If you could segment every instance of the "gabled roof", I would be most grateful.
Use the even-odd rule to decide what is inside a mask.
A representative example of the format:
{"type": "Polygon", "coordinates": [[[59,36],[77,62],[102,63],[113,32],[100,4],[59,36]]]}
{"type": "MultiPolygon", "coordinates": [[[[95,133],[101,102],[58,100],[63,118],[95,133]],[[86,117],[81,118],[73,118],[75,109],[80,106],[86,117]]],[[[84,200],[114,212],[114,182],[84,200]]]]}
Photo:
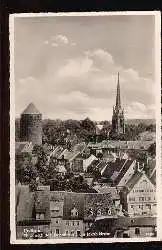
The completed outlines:
{"type": "Polygon", "coordinates": [[[50,191],[50,199],[51,201],[62,202],[64,201],[65,191],[50,191]]]}
{"type": "Polygon", "coordinates": [[[49,208],[50,202],[50,195],[48,191],[38,191],[37,194],[37,198],[35,204],[35,211],[36,213],[40,213],[40,212],[44,213],[45,216],[44,217],[45,221],[46,219],[49,220],[50,218],[50,206],[49,208]]]}
{"type": "Polygon", "coordinates": [[[118,195],[118,191],[116,187],[112,187],[106,186],[97,185],[93,187],[98,193],[107,193],[111,194],[113,200],[119,200],[120,198],[119,193],[118,195]]]}
{"type": "Polygon", "coordinates": [[[123,167],[123,166],[126,161],[125,159],[121,159],[117,158],[115,162],[109,162],[107,165],[107,166],[102,174],[102,176],[108,179],[110,179],[110,181],[114,181],[115,179],[113,178],[112,180],[111,177],[114,177],[114,173],[116,172],[116,178],[118,174],[123,167]]]}
{"type": "Polygon", "coordinates": [[[134,173],[134,174],[130,180],[126,183],[125,187],[127,187],[129,191],[130,190],[131,190],[141,177],[142,177],[143,173],[141,172],[138,172],[134,173]]]}
{"type": "Polygon", "coordinates": [[[58,146],[51,152],[50,156],[52,156],[56,158],[58,158],[64,150],[63,147],[59,146],[58,146]]]}
{"type": "Polygon", "coordinates": [[[153,227],[157,225],[157,218],[155,217],[134,217],[132,218],[126,218],[128,219],[128,223],[129,227],[135,227],[139,226],[140,227],[145,226],[143,227],[149,226],[153,227]]]}
{"type": "Polygon", "coordinates": [[[90,155],[87,159],[83,160],[83,165],[84,171],[86,171],[89,165],[95,160],[97,160],[96,156],[92,155],[90,155]]]}
{"type": "Polygon", "coordinates": [[[101,160],[97,166],[97,168],[100,172],[101,171],[107,166],[107,162],[102,161],[101,160]]]}
{"type": "Polygon", "coordinates": [[[30,103],[27,107],[22,113],[23,114],[38,114],[36,115],[40,114],[39,115],[41,114],[38,110],[33,103],[30,103]]]}
{"type": "Polygon", "coordinates": [[[74,144],[73,151],[77,151],[82,152],[86,149],[87,149],[87,147],[85,143],[86,142],[81,142],[83,143],[79,143],[75,145],[74,144]]]}
{"type": "Polygon", "coordinates": [[[65,160],[71,161],[75,159],[80,153],[79,151],[69,151],[68,149],[64,149],[59,156],[58,159],[61,159],[63,156],[65,160]]]}
{"type": "Polygon", "coordinates": [[[19,196],[17,202],[17,222],[30,221],[35,220],[33,212],[34,212],[34,208],[36,213],[42,212],[46,215],[45,216],[44,220],[50,220],[49,203],[49,191],[44,191],[30,192],[28,186],[20,186],[19,189],[19,196]],[[35,196],[36,198],[37,196],[36,201],[38,202],[35,202],[35,196]]]}
{"type": "Polygon", "coordinates": [[[32,142],[31,142],[25,141],[27,142],[15,142],[15,153],[18,154],[22,153],[23,152],[32,152],[33,147],[32,142]]]}
{"type": "Polygon", "coordinates": [[[67,172],[67,171],[64,165],[57,165],[56,168],[57,172],[62,173],[67,172]]]}
{"type": "Polygon", "coordinates": [[[91,162],[88,167],[88,168],[91,167],[95,167],[101,162],[97,159],[98,160],[95,159],[92,161],[91,162]]]}
{"type": "Polygon", "coordinates": [[[17,222],[19,222],[27,220],[32,220],[33,214],[34,200],[34,196],[33,192],[29,192],[29,187],[27,186],[22,186],[20,187],[19,188],[19,197],[17,207],[17,222]]]}
{"type": "Polygon", "coordinates": [[[138,172],[134,173],[134,174],[131,179],[127,182],[125,186],[128,190],[128,192],[130,192],[138,181],[139,181],[142,176],[145,175],[148,180],[155,186],[155,184],[152,179],[150,179],[148,175],[143,172],[138,172]]]}
{"type": "Polygon", "coordinates": [[[96,148],[100,149],[105,148],[112,148],[129,149],[146,150],[150,147],[150,145],[154,143],[154,141],[139,141],[141,140],[137,141],[120,141],[108,140],[106,141],[106,140],[99,143],[89,143],[88,146],[90,148],[96,148]]]}
{"type": "Polygon", "coordinates": [[[108,193],[89,193],[85,194],[84,213],[84,219],[88,221],[90,216],[90,219],[95,218],[97,218],[96,217],[98,210],[98,209],[103,210],[104,213],[103,214],[107,213],[106,211],[107,209],[111,209],[112,213],[111,216],[116,214],[115,209],[113,202],[112,194],[110,192],[108,193]],[[93,211],[93,215],[88,212],[91,210],[93,211]]]}
{"type": "Polygon", "coordinates": [[[118,184],[124,176],[130,167],[133,163],[135,161],[131,160],[126,160],[124,165],[123,166],[123,167],[120,172],[116,179],[115,178],[115,183],[118,184]]]}
{"type": "Polygon", "coordinates": [[[146,171],[148,176],[151,178],[154,173],[156,169],[156,160],[154,159],[149,159],[147,163],[147,167],[146,165],[147,170],[148,171],[146,171]]]}

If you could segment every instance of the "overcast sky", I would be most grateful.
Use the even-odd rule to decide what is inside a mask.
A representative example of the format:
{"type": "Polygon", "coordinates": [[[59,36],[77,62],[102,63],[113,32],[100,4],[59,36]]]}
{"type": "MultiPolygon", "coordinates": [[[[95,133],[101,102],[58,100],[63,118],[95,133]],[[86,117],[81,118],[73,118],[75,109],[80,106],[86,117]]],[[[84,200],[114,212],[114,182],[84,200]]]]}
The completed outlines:
{"type": "Polygon", "coordinates": [[[35,103],[36,107],[43,113],[44,118],[75,119],[83,119],[87,117],[94,120],[107,120],[111,119],[112,113],[112,108],[115,102],[117,79],[117,72],[120,71],[121,98],[124,109],[126,118],[154,118],[155,110],[155,97],[154,54],[154,16],[113,16],[75,17],[45,17],[15,18],[15,41],[14,45],[15,53],[15,70],[16,116],[19,116],[25,107],[31,102],[35,103]]]}

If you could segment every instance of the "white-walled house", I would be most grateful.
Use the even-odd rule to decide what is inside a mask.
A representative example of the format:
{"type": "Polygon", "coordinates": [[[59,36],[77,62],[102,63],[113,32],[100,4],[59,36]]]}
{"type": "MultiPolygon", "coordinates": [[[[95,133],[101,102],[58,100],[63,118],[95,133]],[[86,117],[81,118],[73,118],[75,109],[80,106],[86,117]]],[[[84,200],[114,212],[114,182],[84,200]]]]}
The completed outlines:
{"type": "Polygon", "coordinates": [[[143,172],[138,172],[134,174],[134,175],[126,185],[127,189],[128,187],[127,200],[128,212],[129,216],[134,216],[132,217],[139,216],[156,216],[156,203],[157,205],[156,196],[156,187],[152,180],[143,172]]]}

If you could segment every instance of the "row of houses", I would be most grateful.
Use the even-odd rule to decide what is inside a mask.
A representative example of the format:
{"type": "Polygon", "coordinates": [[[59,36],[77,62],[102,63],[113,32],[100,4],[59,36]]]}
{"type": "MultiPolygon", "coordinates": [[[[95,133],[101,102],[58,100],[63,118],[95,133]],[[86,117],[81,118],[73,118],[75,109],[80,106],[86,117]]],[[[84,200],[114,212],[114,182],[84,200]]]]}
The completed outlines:
{"type": "Polygon", "coordinates": [[[16,186],[16,212],[17,234],[17,238],[28,238],[33,237],[34,232],[42,232],[47,235],[48,238],[63,237],[90,237],[95,234],[106,233],[112,237],[123,237],[125,233],[129,237],[145,237],[154,236],[156,232],[156,190],[155,186],[145,173],[138,173],[132,177],[130,181],[124,186],[123,190],[119,190],[115,187],[101,186],[96,187],[97,193],[78,193],[59,191],[50,191],[50,187],[47,186],[38,188],[37,192],[30,192],[29,187],[27,186],[16,186]]]}
{"type": "Polygon", "coordinates": [[[109,140],[105,140],[99,143],[88,143],[88,147],[91,151],[97,155],[97,153],[102,152],[120,152],[141,151],[146,152],[149,148],[151,145],[155,143],[155,140],[144,141],[144,140],[131,141],[109,140]]]}

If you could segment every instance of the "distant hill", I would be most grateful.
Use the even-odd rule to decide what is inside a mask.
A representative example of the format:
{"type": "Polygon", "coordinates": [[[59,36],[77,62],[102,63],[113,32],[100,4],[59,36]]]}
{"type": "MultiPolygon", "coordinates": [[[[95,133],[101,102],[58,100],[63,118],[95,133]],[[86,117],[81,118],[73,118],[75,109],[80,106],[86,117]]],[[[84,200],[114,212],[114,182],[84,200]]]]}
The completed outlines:
{"type": "Polygon", "coordinates": [[[154,119],[128,119],[124,121],[126,122],[125,123],[129,125],[133,125],[131,124],[138,125],[140,123],[146,124],[147,125],[156,124],[156,120],[154,119]]]}

